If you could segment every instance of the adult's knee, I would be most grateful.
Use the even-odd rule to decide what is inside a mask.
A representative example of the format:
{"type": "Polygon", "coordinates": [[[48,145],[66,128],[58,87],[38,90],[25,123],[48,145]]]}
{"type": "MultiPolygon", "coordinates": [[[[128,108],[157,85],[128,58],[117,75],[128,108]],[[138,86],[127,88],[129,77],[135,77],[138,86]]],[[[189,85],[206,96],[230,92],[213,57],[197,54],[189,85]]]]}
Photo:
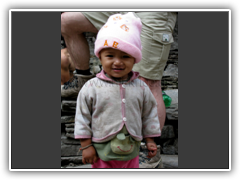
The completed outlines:
{"type": "Polygon", "coordinates": [[[97,33],[98,31],[96,27],[80,12],[68,12],[61,14],[61,34],[62,32],[63,36],[65,35],[69,36],[83,33],[84,32],[90,32],[97,33]]]}
{"type": "Polygon", "coordinates": [[[81,21],[81,19],[83,15],[79,12],[65,12],[61,14],[61,33],[67,35],[65,34],[71,35],[73,33],[77,33],[81,32],[81,26],[79,26],[79,24],[81,21]]]}
{"type": "Polygon", "coordinates": [[[71,22],[70,24],[71,20],[71,15],[70,17],[68,12],[64,12],[66,13],[62,13],[61,16],[61,33],[64,34],[68,33],[69,31],[70,28],[71,30],[71,22]]]}

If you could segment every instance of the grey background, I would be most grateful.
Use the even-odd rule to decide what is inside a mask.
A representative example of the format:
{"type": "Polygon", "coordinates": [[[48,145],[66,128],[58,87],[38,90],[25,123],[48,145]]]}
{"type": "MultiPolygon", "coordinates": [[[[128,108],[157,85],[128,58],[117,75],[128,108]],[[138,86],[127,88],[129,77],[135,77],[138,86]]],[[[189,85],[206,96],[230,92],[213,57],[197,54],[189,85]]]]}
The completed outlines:
{"type": "Polygon", "coordinates": [[[18,169],[22,168],[27,169],[56,168],[60,168],[61,144],[61,128],[60,119],[61,115],[60,102],[61,104],[60,93],[60,46],[61,26],[60,12],[12,12],[12,90],[11,125],[11,165],[12,169],[18,169]]]}
{"type": "Polygon", "coordinates": [[[228,65],[229,61],[228,42],[228,12],[181,12],[179,15],[179,27],[178,31],[179,35],[179,124],[179,143],[179,168],[206,168],[213,169],[229,168],[229,90],[229,84],[228,80],[229,76],[228,65]]]}
{"type": "MultiPolygon", "coordinates": [[[[228,99],[229,95],[228,68],[228,12],[179,12],[178,16],[179,26],[179,97],[179,168],[229,169],[229,104],[228,99]]],[[[12,12],[12,69],[11,67],[12,75],[11,139],[11,169],[42,169],[60,168],[61,147],[60,136],[61,136],[60,115],[60,33],[61,26],[60,12],[12,12]]]]}

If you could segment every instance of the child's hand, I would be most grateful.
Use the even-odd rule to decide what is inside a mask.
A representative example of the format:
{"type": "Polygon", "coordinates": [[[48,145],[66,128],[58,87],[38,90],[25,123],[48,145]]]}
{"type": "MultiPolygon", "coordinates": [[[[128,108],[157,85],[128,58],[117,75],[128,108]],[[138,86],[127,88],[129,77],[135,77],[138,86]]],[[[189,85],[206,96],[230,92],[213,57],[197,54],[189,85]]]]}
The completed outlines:
{"type": "Polygon", "coordinates": [[[146,157],[150,158],[154,157],[157,153],[157,147],[155,142],[147,142],[148,156],[146,157]]]}
{"type": "Polygon", "coordinates": [[[94,164],[92,163],[97,162],[98,156],[97,156],[95,148],[92,146],[88,147],[88,148],[83,150],[82,153],[82,161],[85,165],[87,163],[94,164]]]}

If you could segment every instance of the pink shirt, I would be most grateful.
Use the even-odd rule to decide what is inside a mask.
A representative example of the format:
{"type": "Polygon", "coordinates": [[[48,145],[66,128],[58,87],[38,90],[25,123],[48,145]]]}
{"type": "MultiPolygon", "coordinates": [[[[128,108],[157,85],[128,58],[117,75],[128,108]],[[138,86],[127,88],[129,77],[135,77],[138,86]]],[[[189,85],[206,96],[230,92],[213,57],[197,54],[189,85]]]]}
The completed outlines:
{"type": "Polygon", "coordinates": [[[100,72],[97,77],[90,80],[84,85],[78,95],[77,102],[75,120],[75,139],[86,138],[92,138],[92,142],[105,142],[113,139],[118,132],[125,126],[130,134],[136,141],[140,141],[146,137],[156,137],[161,135],[160,126],[157,111],[157,103],[148,86],[142,80],[138,79],[139,73],[132,71],[132,78],[126,83],[122,84],[114,82],[113,80],[105,76],[104,71],[100,72]]]}

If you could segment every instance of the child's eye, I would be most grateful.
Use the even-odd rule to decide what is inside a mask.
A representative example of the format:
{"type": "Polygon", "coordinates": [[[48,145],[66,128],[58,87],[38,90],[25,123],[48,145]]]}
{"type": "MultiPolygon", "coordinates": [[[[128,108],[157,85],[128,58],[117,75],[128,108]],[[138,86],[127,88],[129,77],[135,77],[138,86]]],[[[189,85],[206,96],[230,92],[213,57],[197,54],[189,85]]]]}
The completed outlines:
{"type": "Polygon", "coordinates": [[[124,55],[123,58],[130,58],[130,56],[126,55],[124,55]]]}
{"type": "Polygon", "coordinates": [[[113,55],[106,55],[106,57],[113,57],[113,55]]]}

